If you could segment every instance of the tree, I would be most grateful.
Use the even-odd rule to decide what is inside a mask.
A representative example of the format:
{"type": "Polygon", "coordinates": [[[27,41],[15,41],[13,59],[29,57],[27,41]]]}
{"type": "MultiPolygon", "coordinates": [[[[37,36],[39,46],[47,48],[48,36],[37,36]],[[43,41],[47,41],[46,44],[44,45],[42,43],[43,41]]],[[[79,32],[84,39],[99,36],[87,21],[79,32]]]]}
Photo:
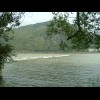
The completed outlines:
{"type": "MultiPolygon", "coordinates": [[[[73,24],[70,24],[68,20],[69,14],[68,12],[62,13],[57,12],[53,12],[54,16],[52,20],[51,21],[50,25],[48,27],[47,35],[50,36],[53,34],[64,34],[66,38],[66,41],[70,41],[69,40],[73,43],[72,46],[73,44],[73,48],[75,48],[79,50],[80,49],[85,49],[89,48],[91,43],[93,43],[93,41],[96,41],[95,34],[97,34],[99,38],[100,26],[99,27],[100,23],[100,12],[76,12],[76,17],[74,19],[73,24]]],[[[63,47],[64,49],[64,44],[63,47]]]]}
{"type": "Polygon", "coordinates": [[[88,49],[93,42],[92,40],[93,38],[90,33],[82,31],[81,32],[76,35],[76,36],[71,39],[72,45],[72,49],[74,49],[76,51],[84,51],[88,49]]]}
{"type": "Polygon", "coordinates": [[[99,50],[100,46],[100,35],[97,34],[96,33],[94,39],[96,40],[94,41],[95,47],[98,51],[99,53],[100,49],[99,50]]]}
{"type": "Polygon", "coordinates": [[[9,36],[9,34],[12,30],[13,28],[19,26],[20,24],[20,20],[19,20],[22,16],[24,13],[22,12],[0,12],[0,70],[1,70],[4,64],[10,56],[10,59],[12,55],[13,45],[12,47],[9,43],[10,38],[11,39],[9,36]]]}
{"type": "Polygon", "coordinates": [[[64,50],[64,48],[68,46],[68,42],[66,42],[66,38],[67,40],[68,36],[72,35],[70,34],[75,31],[75,28],[70,24],[69,23],[67,17],[68,19],[68,15],[64,14],[64,16],[61,12],[60,14],[58,13],[54,13],[54,17],[53,18],[48,26],[47,32],[47,36],[52,37],[54,33],[54,35],[59,35],[59,34],[64,38],[61,38],[61,43],[58,45],[60,45],[60,49],[64,50]]]}

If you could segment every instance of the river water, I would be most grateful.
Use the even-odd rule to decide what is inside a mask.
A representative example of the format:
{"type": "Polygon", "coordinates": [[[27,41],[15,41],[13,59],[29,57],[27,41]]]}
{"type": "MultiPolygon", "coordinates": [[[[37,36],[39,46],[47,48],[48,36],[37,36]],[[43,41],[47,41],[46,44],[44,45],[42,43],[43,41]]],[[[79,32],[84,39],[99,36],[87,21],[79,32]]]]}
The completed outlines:
{"type": "Polygon", "coordinates": [[[39,59],[26,61],[22,61],[10,63],[5,64],[5,66],[3,70],[2,71],[2,78],[0,81],[0,86],[3,87],[100,87],[100,54],[98,53],[94,54],[70,54],[70,56],[66,57],[57,58],[39,59]]]}

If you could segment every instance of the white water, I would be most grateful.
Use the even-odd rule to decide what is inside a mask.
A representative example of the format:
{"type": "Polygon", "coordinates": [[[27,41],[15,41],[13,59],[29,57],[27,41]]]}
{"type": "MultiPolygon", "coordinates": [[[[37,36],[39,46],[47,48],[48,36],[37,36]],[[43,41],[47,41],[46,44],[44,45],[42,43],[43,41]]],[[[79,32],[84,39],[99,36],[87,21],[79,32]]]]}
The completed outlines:
{"type": "Polygon", "coordinates": [[[47,56],[32,56],[20,57],[16,57],[12,58],[14,59],[14,61],[27,60],[36,59],[43,58],[43,59],[56,57],[62,57],[71,56],[69,55],[54,55],[50,56],[46,55],[47,56]]]}

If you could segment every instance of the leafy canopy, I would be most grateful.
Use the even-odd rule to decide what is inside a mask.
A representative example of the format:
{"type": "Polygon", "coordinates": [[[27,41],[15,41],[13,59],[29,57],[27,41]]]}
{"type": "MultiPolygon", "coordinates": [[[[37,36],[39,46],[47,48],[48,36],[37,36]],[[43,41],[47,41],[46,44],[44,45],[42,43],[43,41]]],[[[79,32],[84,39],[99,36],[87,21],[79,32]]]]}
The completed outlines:
{"type": "Polygon", "coordinates": [[[20,25],[20,20],[19,20],[22,16],[24,13],[22,12],[0,12],[0,67],[1,69],[5,61],[6,62],[9,56],[10,57],[11,57],[13,48],[9,43],[9,41],[11,38],[9,36],[9,32],[11,32],[11,30],[15,27],[20,25]]]}
{"type": "MultiPolygon", "coordinates": [[[[100,42],[100,40],[96,38],[100,37],[99,36],[100,28],[99,24],[100,26],[100,12],[76,12],[76,15],[74,19],[72,24],[70,24],[68,19],[69,17],[69,12],[62,12],[64,13],[57,12],[53,12],[54,16],[52,20],[51,21],[50,25],[48,25],[48,28],[47,35],[51,37],[54,34],[64,34],[66,38],[66,41],[70,40],[72,43],[73,48],[80,49],[85,49],[89,48],[92,43],[98,44],[96,42],[99,42],[100,42]],[[97,34],[98,36],[96,36],[97,34]],[[93,41],[97,41],[95,42],[93,41]]],[[[62,43],[66,44],[64,39],[64,42],[62,39],[62,43]]],[[[64,44],[63,47],[61,48],[64,48],[64,44]]]]}

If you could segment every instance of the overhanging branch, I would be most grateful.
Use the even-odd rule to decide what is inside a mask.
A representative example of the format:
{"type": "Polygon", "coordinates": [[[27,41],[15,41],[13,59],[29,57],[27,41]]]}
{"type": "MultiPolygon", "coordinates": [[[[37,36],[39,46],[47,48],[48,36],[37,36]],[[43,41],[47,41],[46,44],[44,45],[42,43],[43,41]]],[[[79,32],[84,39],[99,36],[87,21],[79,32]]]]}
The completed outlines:
{"type": "Polygon", "coordinates": [[[76,19],[77,23],[76,23],[78,27],[78,30],[72,35],[67,38],[67,40],[68,40],[74,37],[81,31],[80,20],[80,13],[78,11],[77,14],[76,18],[77,20],[76,19]]]}

